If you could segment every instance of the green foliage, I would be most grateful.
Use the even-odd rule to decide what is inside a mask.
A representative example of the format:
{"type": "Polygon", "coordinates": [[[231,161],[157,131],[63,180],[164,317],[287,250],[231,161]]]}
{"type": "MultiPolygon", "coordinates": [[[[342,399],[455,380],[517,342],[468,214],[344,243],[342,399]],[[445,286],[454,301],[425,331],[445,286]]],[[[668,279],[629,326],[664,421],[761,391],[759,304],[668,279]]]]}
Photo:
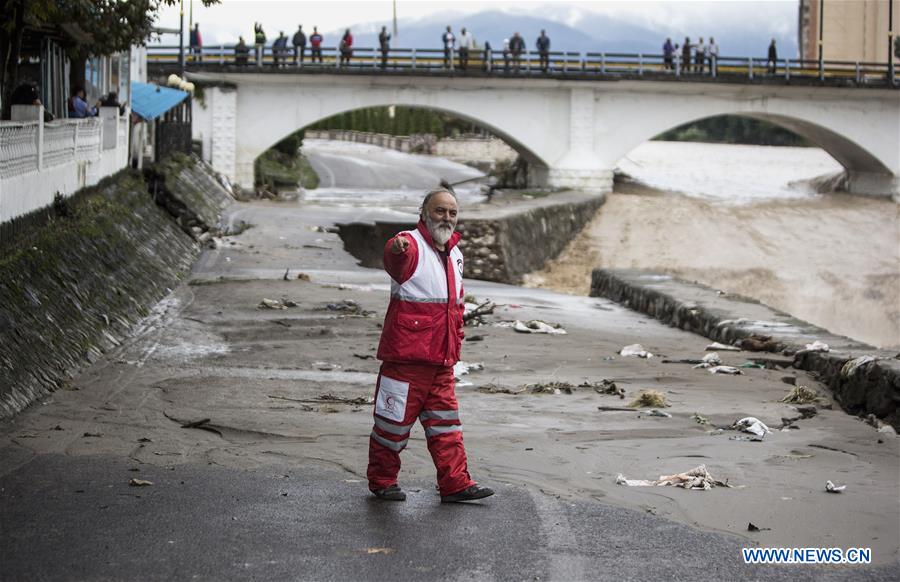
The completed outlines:
{"type": "Polygon", "coordinates": [[[297,132],[290,135],[279,142],[273,148],[288,157],[296,157],[302,145],[302,129],[301,132],[297,132]]]}
{"type": "Polygon", "coordinates": [[[430,133],[439,137],[472,132],[478,128],[469,121],[459,119],[445,113],[417,107],[394,106],[394,117],[390,117],[389,107],[378,107],[355,110],[338,114],[311,125],[310,129],[323,130],[349,130],[396,135],[406,135],[430,133]]]}
{"type": "Polygon", "coordinates": [[[786,146],[806,146],[810,145],[805,139],[786,129],[765,121],[737,116],[726,115],[707,118],[680,126],[663,133],[653,139],[664,141],[684,141],[740,144],[786,146]]]}

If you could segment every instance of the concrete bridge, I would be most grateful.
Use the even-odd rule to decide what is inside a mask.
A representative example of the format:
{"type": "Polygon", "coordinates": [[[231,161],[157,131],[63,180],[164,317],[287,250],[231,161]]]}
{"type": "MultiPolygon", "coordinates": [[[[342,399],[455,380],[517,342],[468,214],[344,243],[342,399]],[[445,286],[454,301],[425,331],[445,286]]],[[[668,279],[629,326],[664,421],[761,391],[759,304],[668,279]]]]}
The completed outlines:
{"type": "Polygon", "coordinates": [[[605,191],[611,190],[615,164],[636,146],[671,128],[708,117],[729,114],[765,120],[795,132],[827,151],[847,170],[851,193],[900,198],[900,92],[889,88],[857,88],[725,83],[677,83],[647,80],[570,80],[547,78],[521,78],[430,76],[348,75],[321,70],[309,75],[257,69],[245,72],[225,71],[187,72],[190,79],[206,85],[203,99],[194,102],[194,137],[205,141],[205,155],[216,169],[241,186],[252,186],[255,158],[289,134],[325,118],[354,109],[394,105],[421,107],[446,112],[481,125],[506,141],[530,163],[530,181],[534,185],[605,191]]]}

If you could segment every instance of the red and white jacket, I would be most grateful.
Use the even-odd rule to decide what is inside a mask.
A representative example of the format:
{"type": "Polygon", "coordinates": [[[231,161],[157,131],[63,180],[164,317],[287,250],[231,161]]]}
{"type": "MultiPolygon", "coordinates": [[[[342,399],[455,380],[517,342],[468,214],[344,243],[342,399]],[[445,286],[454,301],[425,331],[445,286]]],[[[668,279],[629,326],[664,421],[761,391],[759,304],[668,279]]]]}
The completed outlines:
{"type": "Polygon", "coordinates": [[[385,319],[377,356],[382,361],[432,364],[442,366],[452,366],[459,360],[463,331],[463,316],[464,310],[462,276],[464,263],[462,254],[456,246],[461,237],[456,231],[446,245],[448,252],[445,266],[424,223],[420,220],[415,230],[401,232],[387,242],[384,251],[384,266],[391,278],[391,298],[385,319]],[[390,250],[395,237],[406,237],[410,243],[404,253],[393,254],[390,250]]]}

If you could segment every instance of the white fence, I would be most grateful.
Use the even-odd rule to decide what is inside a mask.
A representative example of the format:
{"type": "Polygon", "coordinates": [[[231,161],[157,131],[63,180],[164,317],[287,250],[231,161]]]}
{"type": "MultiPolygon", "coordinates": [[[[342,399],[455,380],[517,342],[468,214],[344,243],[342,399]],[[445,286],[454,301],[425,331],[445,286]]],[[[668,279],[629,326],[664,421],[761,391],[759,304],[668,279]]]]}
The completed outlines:
{"type": "Polygon", "coordinates": [[[56,193],[67,196],[84,187],[92,185],[126,166],[128,162],[128,112],[121,117],[116,107],[102,107],[98,117],[83,119],[66,119],[45,123],[41,120],[42,110],[36,106],[13,106],[13,121],[0,121],[0,224],[50,205],[56,193]]]}

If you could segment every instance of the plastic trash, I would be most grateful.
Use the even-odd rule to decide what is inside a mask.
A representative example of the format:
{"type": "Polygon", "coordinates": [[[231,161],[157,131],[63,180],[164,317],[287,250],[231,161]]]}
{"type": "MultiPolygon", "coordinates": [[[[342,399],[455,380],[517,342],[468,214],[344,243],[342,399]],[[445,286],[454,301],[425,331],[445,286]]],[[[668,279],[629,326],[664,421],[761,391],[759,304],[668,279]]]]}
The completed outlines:
{"type": "Polygon", "coordinates": [[[714,342],[706,346],[706,351],[714,350],[719,351],[741,351],[739,347],[730,345],[723,344],[718,342],[714,342]]]}
{"type": "Polygon", "coordinates": [[[624,347],[620,350],[619,354],[627,357],[652,358],[653,354],[644,349],[644,347],[640,344],[633,344],[624,347]]]}
{"type": "Polygon", "coordinates": [[[551,325],[539,320],[533,320],[526,322],[516,320],[513,325],[513,329],[517,332],[524,333],[564,334],[568,333],[564,329],[551,325]]]}
{"type": "Polygon", "coordinates": [[[738,430],[756,435],[763,438],[766,434],[770,434],[771,430],[763,423],[758,419],[754,417],[745,417],[735,422],[731,428],[735,430],[738,430]]]}
{"type": "Polygon", "coordinates": [[[671,486],[680,487],[685,489],[704,490],[709,490],[716,486],[731,487],[727,482],[723,482],[712,477],[704,464],[685,472],[671,475],[662,475],[658,480],[638,480],[628,479],[622,474],[617,474],[616,481],[616,485],[637,486],[671,486]]]}
{"type": "Polygon", "coordinates": [[[708,369],[709,373],[714,374],[719,374],[738,375],[742,374],[741,370],[738,367],[718,365],[720,366],[713,366],[708,369]]]}
{"type": "Polygon", "coordinates": [[[868,355],[864,355],[848,361],[843,366],[840,373],[841,377],[848,378],[854,374],[859,368],[867,365],[877,359],[875,357],[868,355]]]}
{"type": "Polygon", "coordinates": [[[810,352],[829,352],[831,347],[827,344],[818,340],[816,340],[810,344],[806,344],[804,348],[796,352],[796,354],[800,354],[810,352]]]}
{"type": "Polygon", "coordinates": [[[834,484],[831,480],[827,480],[825,487],[827,492],[832,493],[841,493],[846,489],[846,485],[839,486],[834,484]]]}

